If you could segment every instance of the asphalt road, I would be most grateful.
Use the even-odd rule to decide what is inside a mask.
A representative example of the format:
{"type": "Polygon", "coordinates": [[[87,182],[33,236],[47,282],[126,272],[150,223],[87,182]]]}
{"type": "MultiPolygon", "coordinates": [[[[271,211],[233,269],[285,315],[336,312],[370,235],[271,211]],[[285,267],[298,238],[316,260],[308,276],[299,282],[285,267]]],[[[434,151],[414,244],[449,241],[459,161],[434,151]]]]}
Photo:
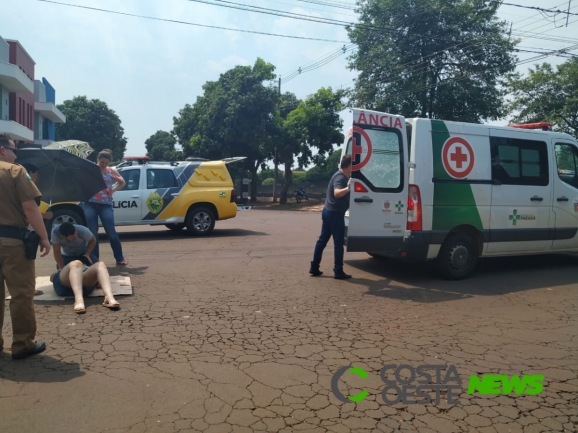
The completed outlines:
{"type": "MultiPolygon", "coordinates": [[[[116,313],[103,308],[97,300],[88,300],[86,315],[74,315],[71,302],[37,304],[38,337],[49,345],[46,353],[23,361],[12,361],[7,351],[0,355],[0,432],[293,432],[388,432],[397,430],[427,432],[508,432],[575,431],[578,420],[578,258],[566,255],[482,260],[474,276],[462,282],[443,281],[428,267],[371,259],[363,253],[345,253],[345,271],[355,276],[348,282],[332,279],[332,246],[330,242],[321,268],[326,274],[316,279],[306,274],[321,221],[319,212],[241,211],[235,219],[218,223],[212,237],[194,238],[158,227],[120,227],[128,268],[111,267],[111,273],[129,272],[135,296],[118,298],[123,308],[116,313]],[[391,364],[454,366],[462,382],[458,391],[459,405],[449,405],[443,391],[439,403],[388,405],[382,397],[381,367],[391,364]],[[537,395],[484,395],[467,393],[470,374],[544,375],[544,390],[537,395]],[[346,373],[337,384],[340,393],[352,396],[366,389],[367,397],[359,403],[343,403],[332,393],[331,378],[343,366],[358,366],[368,373],[366,378],[346,373]]],[[[37,276],[49,275],[54,267],[51,258],[37,260],[37,276]]],[[[101,245],[102,258],[111,266],[115,265],[105,237],[101,245]]],[[[5,343],[9,348],[11,331],[8,319],[4,328],[5,343]]],[[[405,369],[399,379],[406,380],[410,369],[405,369]]]]}

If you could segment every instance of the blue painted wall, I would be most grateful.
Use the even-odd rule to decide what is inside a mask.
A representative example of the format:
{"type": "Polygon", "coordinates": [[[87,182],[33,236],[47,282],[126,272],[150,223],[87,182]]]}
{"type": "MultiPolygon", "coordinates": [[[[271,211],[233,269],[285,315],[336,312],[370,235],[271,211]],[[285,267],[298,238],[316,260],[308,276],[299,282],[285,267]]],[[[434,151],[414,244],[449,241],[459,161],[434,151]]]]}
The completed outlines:
{"type": "MultiPolygon", "coordinates": [[[[44,138],[50,140],[55,141],[55,123],[48,119],[44,119],[44,127],[45,131],[44,138]]],[[[55,98],[55,90],[47,80],[43,76],[42,81],[44,85],[46,90],[46,102],[50,102],[56,105],[55,98]]]]}

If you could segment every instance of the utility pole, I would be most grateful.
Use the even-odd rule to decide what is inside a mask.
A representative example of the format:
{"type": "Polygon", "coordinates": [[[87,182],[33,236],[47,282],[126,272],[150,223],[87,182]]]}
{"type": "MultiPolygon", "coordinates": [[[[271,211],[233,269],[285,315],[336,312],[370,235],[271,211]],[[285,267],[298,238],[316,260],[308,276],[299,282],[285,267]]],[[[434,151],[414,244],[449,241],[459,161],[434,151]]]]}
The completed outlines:
{"type": "Polygon", "coordinates": [[[568,9],[567,14],[566,27],[568,26],[568,22],[570,10],[571,2],[573,0],[569,0],[568,9]]]}
{"type": "MultiPolygon", "coordinates": [[[[278,162],[277,147],[277,143],[275,146],[274,167],[274,175],[273,196],[273,203],[277,202],[276,190],[278,179],[278,162]]],[[[281,77],[280,75],[278,83],[278,87],[279,97],[281,96],[281,77]]]]}

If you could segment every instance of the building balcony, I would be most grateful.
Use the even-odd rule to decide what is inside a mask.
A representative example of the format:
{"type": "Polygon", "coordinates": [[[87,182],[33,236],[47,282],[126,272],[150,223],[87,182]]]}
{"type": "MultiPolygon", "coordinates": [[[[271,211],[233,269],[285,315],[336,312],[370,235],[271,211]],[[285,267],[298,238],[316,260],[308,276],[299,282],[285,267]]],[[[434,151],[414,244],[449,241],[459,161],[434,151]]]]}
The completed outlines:
{"type": "Polygon", "coordinates": [[[10,92],[21,93],[34,93],[34,82],[28,78],[28,77],[18,66],[8,63],[0,62],[0,84],[7,88],[10,92]]]}
{"type": "Polygon", "coordinates": [[[34,139],[34,131],[14,121],[8,120],[0,120],[0,132],[6,133],[12,137],[15,141],[27,141],[32,142],[34,139]]]}
{"type": "Polygon", "coordinates": [[[41,115],[46,119],[50,120],[56,123],[65,123],[66,119],[65,115],[51,102],[35,102],[34,106],[34,110],[41,115]]]}

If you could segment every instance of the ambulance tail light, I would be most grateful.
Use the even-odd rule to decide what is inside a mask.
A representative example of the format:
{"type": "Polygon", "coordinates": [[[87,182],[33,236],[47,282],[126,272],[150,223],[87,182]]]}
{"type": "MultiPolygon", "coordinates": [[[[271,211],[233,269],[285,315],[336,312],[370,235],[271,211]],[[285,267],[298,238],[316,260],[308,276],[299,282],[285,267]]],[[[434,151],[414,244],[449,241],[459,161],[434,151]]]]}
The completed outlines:
{"type": "Polygon", "coordinates": [[[409,185],[408,203],[407,226],[407,230],[416,231],[422,231],[422,212],[420,192],[418,186],[414,185],[409,185]]]}
{"type": "Polygon", "coordinates": [[[237,201],[237,193],[235,189],[232,189],[231,194],[230,202],[233,203],[237,201]]]}
{"type": "Polygon", "coordinates": [[[356,192],[363,193],[367,193],[368,191],[368,190],[364,185],[359,182],[354,182],[354,191],[356,192]]]}

